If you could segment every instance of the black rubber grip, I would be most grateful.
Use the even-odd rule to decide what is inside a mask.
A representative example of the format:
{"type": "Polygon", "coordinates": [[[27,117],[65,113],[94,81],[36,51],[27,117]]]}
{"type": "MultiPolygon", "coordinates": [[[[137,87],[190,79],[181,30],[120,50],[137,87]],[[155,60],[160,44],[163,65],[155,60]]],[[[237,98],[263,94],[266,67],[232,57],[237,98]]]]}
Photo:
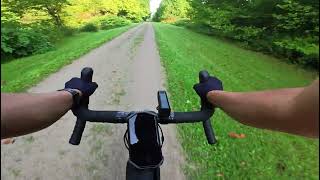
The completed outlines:
{"type": "MultiPolygon", "coordinates": [[[[203,121],[203,126],[206,137],[209,144],[213,144],[216,143],[216,139],[214,133],[210,120],[210,118],[206,119],[208,120],[203,121]]],[[[209,78],[210,76],[208,72],[204,70],[199,72],[199,81],[202,83],[206,82],[209,78]]],[[[213,109],[213,106],[205,99],[201,99],[201,110],[213,109]]]]}
{"type": "Polygon", "coordinates": [[[77,119],[73,132],[69,141],[70,144],[75,145],[79,145],[81,140],[84,129],[85,129],[86,121],[82,121],[79,119],[77,119]]]}
{"type": "Polygon", "coordinates": [[[215,134],[214,133],[211,123],[210,119],[203,121],[203,126],[206,137],[209,144],[215,144],[216,142],[215,134]]]}
{"type": "Polygon", "coordinates": [[[200,83],[206,82],[209,78],[210,75],[209,74],[206,70],[203,70],[199,72],[199,79],[200,83]]]}
{"type": "MultiPolygon", "coordinates": [[[[85,129],[86,121],[80,119],[78,117],[72,134],[69,140],[69,143],[73,145],[79,145],[81,140],[84,129],[85,129]]],[[[92,82],[93,70],[92,68],[86,67],[87,68],[83,68],[81,72],[81,79],[88,82],[92,82]]],[[[80,102],[80,106],[83,107],[88,108],[89,101],[89,97],[83,97],[80,102]]]]}
{"type": "Polygon", "coordinates": [[[93,70],[93,69],[89,67],[86,67],[82,69],[81,74],[81,79],[87,82],[92,82],[93,70]]]}

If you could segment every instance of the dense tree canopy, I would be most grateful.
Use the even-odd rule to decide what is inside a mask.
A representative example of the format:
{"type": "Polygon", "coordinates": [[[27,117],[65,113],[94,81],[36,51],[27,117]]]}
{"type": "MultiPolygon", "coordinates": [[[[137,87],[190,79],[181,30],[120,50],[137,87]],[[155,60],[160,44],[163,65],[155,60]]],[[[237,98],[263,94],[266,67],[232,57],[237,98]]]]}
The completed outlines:
{"type": "Polygon", "coordinates": [[[65,9],[66,14],[65,18],[67,23],[72,26],[76,26],[84,23],[92,19],[102,16],[111,15],[124,17],[131,20],[135,22],[139,22],[140,21],[145,20],[149,17],[150,13],[149,8],[149,1],[145,0],[69,0],[71,5],[65,9]]]}
{"type": "Polygon", "coordinates": [[[62,26],[64,24],[69,24],[74,25],[84,23],[88,21],[93,18],[96,18],[100,16],[109,15],[121,16],[136,22],[142,21],[147,19],[150,15],[149,4],[149,0],[4,0],[1,2],[4,7],[2,10],[2,14],[8,12],[15,14],[20,18],[22,23],[32,15],[34,19],[47,15],[52,21],[52,22],[58,26],[62,26]]]}

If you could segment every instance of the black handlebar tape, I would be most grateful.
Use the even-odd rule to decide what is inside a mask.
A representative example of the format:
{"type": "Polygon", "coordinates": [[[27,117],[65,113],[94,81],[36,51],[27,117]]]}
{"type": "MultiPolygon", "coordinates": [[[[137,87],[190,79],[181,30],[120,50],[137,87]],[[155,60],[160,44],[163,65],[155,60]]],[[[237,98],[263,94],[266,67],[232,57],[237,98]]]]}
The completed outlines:
{"type": "Polygon", "coordinates": [[[173,124],[182,123],[192,123],[201,122],[206,119],[208,119],[211,117],[212,113],[212,111],[210,110],[207,110],[205,111],[184,112],[174,112],[167,118],[160,118],[159,124],[170,124],[175,123],[173,124]]]}
{"type": "MultiPolygon", "coordinates": [[[[79,145],[81,140],[84,129],[85,129],[86,121],[80,119],[78,117],[72,134],[69,140],[69,143],[73,145],[79,145]]],[[[87,68],[83,68],[81,72],[81,79],[88,82],[92,82],[93,70],[92,68],[86,67],[87,68]]],[[[83,107],[88,108],[89,101],[89,97],[83,97],[80,102],[80,106],[83,107]]]]}
{"type": "Polygon", "coordinates": [[[215,136],[211,123],[210,119],[206,119],[208,120],[203,121],[203,126],[206,137],[209,144],[215,144],[217,142],[215,136]]]}
{"type": "Polygon", "coordinates": [[[73,145],[79,145],[81,140],[84,129],[85,129],[86,121],[82,121],[81,119],[77,118],[77,120],[72,134],[69,140],[69,143],[73,145]]]}
{"type": "MultiPolygon", "coordinates": [[[[214,133],[210,120],[210,118],[206,119],[208,120],[203,121],[203,126],[206,137],[209,144],[214,144],[216,143],[216,139],[214,133]]],[[[208,72],[204,70],[199,72],[199,79],[200,83],[206,82],[209,78],[210,76],[208,72]]],[[[213,106],[205,99],[201,99],[201,110],[212,109],[213,109],[213,106]]]]}
{"type": "Polygon", "coordinates": [[[74,110],[72,113],[83,121],[95,122],[108,123],[127,123],[127,117],[129,116],[130,112],[116,111],[98,111],[90,110],[87,108],[81,107],[79,108],[74,110]]]}

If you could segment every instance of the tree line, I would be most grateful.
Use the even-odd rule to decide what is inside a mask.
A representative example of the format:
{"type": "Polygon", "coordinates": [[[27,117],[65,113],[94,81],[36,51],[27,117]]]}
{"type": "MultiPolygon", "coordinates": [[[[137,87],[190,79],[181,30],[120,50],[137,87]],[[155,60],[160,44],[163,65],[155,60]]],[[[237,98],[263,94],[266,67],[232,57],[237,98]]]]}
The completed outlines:
{"type": "Polygon", "coordinates": [[[171,23],[187,27],[206,34],[218,36],[240,42],[241,45],[251,49],[271,54],[275,56],[287,59],[291,62],[296,63],[315,68],[318,68],[319,62],[319,1],[309,0],[162,0],[159,8],[153,17],[153,21],[159,21],[171,23]]]}
{"type": "Polygon", "coordinates": [[[81,31],[96,31],[100,29],[109,29],[121,26],[127,25],[133,22],[139,22],[147,20],[150,16],[149,4],[149,0],[1,0],[1,55],[2,59],[10,59],[44,52],[54,48],[54,43],[65,37],[81,31]]]}

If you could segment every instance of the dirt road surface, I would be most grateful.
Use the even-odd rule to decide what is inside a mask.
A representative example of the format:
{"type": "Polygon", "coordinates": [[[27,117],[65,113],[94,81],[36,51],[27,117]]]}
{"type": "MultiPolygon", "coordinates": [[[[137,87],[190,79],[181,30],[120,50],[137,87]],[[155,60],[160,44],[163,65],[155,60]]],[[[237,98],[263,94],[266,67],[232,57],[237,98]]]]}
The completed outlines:
{"type": "MultiPolygon", "coordinates": [[[[75,118],[70,111],[58,121],[58,122],[46,129],[29,135],[18,137],[13,144],[1,145],[1,179],[6,180],[16,179],[35,180],[86,180],[95,179],[121,180],[125,179],[125,169],[128,153],[123,143],[123,135],[127,125],[112,125],[87,123],[80,146],[69,145],[68,141],[75,123],[75,118]]],[[[88,66],[94,69],[93,80],[100,85],[95,94],[91,96],[89,108],[99,110],[155,110],[157,103],[156,91],[164,89],[164,76],[155,42],[154,31],[151,24],[145,23],[132,29],[111,41],[94,50],[47,78],[36,86],[30,89],[29,92],[48,92],[63,88],[65,82],[75,76],[80,76],[81,69],[88,66]]],[[[161,178],[165,180],[178,180],[185,179],[181,169],[183,162],[180,145],[177,140],[175,126],[171,125],[162,126],[165,136],[165,141],[163,151],[165,160],[161,170],[161,178]]]]}

